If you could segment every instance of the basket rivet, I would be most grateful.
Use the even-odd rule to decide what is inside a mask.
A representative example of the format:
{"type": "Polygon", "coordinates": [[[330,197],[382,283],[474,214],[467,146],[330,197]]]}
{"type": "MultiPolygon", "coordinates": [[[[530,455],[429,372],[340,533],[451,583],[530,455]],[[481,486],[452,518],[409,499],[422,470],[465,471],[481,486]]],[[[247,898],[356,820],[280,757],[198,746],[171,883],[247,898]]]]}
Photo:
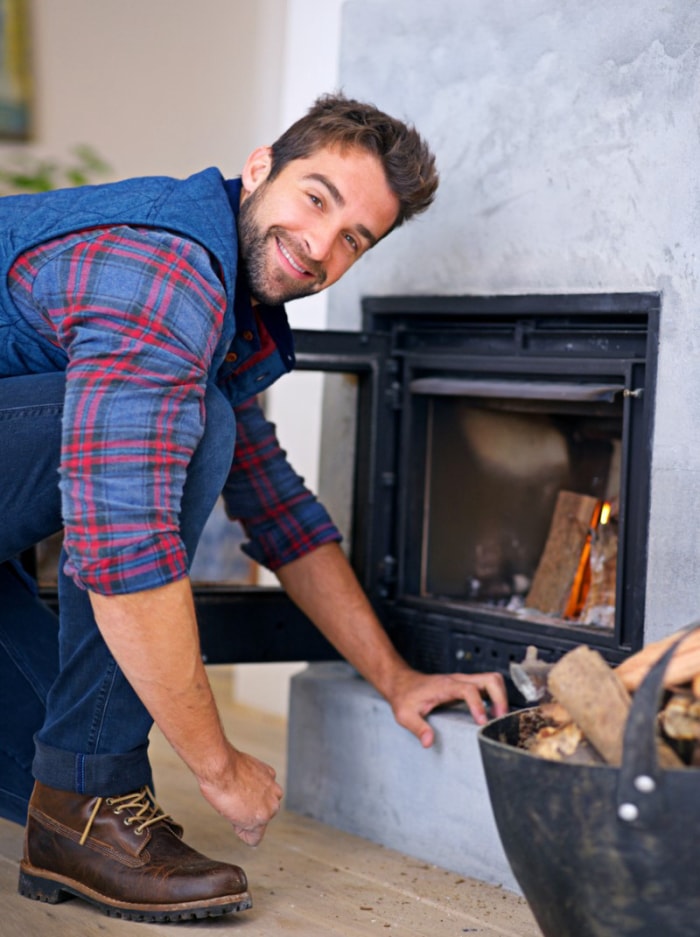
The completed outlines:
{"type": "Polygon", "coordinates": [[[637,790],[642,793],[652,793],[656,788],[656,783],[653,778],[647,775],[639,775],[634,780],[634,785],[637,790]]]}
{"type": "Polygon", "coordinates": [[[627,822],[635,821],[639,815],[639,811],[636,805],[632,803],[622,803],[618,808],[618,814],[619,818],[627,822]]]}

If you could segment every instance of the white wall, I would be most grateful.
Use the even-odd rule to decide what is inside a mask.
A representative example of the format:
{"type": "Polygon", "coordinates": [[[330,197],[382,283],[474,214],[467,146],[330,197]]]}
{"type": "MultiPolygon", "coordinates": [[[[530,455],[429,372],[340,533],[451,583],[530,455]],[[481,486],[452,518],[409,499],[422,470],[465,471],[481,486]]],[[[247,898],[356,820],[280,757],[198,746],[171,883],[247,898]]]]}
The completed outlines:
{"type": "Polygon", "coordinates": [[[77,142],[91,143],[113,167],[115,177],[155,173],[183,176],[209,165],[218,165],[225,174],[236,175],[250,149],[271,138],[279,126],[281,102],[280,94],[287,0],[91,0],[33,0],[34,70],[36,81],[37,148],[58,157],[77,142]]]}
{"type": "MultiPolygon", "coordinates": [[[[287,12],[285,51],[283,65],[280,131],[301,116],[318,94],[336,90],[338,65],[342,0],[289,0],[287,12]]],[[[317,489],[322,399],[322,377],[306,371],[292,376],[295,380],[276,384],[268,392],[266,406],[268,415],[277,424],[290,460],[312,490],[317,489]]],[[[289,679],[306,666],[302,664],[246,665],[237,667],[235,673],[235,695],[239,702],[286,717],[288,707],[289,679]]],[[[287,310],[293,327],[316,329],[326,326],[327,296],[323,293],[291,304],[287,310]]],[[[276,584],[276,579],[264,570],[260,578],[261,583],[276,584]]]]}

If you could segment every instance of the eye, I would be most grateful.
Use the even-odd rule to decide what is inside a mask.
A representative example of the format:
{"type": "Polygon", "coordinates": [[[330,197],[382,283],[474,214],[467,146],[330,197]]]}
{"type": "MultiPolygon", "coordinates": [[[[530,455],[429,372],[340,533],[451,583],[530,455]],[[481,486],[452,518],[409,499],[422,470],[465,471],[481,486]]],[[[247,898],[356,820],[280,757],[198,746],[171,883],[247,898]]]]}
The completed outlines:
{"type": "Polygon", "coordinates": [[[322,208],[323,204],[322,200],[316,195],[312,193],[308,193],[308,197],[311,202],[315,207],[322,208]]]}
{"type": "Polygon", "coordinates": [[[360,249],[357,240],[350,234],[345,234],[344,237],[346,243],[353,252],[357,253],[360,249]]]}

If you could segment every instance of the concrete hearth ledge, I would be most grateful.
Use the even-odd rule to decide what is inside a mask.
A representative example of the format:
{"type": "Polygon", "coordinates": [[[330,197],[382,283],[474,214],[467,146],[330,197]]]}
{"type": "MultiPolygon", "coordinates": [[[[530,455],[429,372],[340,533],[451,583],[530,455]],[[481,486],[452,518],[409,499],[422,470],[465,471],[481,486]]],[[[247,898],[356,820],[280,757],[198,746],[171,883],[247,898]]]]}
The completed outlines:
{"type": "Polygon", "coordinates": [[[503,851],[492,814],[477,742],[478,727],[464,707],[434,713],[429,719],[436,733],[436,744],[425,751],[416,738],[396,724],[389,705],[345,663],[313,664],[291,680],[286,808],[332,826],[460,874],[520,892],[503,851]]]}

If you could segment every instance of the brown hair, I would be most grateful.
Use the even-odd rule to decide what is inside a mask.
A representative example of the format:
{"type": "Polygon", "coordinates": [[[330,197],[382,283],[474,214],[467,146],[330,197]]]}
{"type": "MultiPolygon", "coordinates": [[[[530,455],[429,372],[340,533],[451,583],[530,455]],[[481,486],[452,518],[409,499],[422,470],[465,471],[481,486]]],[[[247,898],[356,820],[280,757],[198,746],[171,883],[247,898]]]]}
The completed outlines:
{"type": "Polygon", "coordinates": [[[380,111],[373,105],[346,98],[341,94],[320,96],[306,114],[287,129],[272,146],[272,165],[268,180],[272,180],[291,160],[307,158],[321,148],[334,147],[342,148],[359,147],[377,156],[381,162],[390,188],[399,201],[399,211],[393,228],[428,208],[433,201],[439,180],[434,156],[425,142],[414,128],[380,111]]]}

